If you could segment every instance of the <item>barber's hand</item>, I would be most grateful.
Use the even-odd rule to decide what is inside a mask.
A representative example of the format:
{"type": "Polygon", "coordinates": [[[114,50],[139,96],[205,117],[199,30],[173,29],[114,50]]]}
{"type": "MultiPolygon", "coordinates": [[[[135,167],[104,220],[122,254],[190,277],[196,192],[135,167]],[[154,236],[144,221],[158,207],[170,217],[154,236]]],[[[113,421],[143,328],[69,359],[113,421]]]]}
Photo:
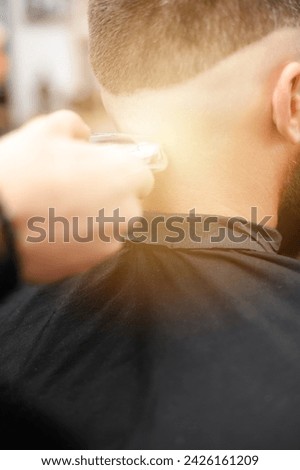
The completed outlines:
{"type": "MultiPolygon", "coordinates": [[[[104,209],[105,217],[112,216],[114,209],[119,209],[120,215],[127,220],[142,213],[141,200],[151,191],[153,184],[153,175],[144,163],[134,156],[104,152],[100,146],[89,144],[90,131],[77,115],[68,111],[61,111],[46,117],[37,118],[0,141],[0,201],[15,230],[17,249],[21,264],[21,271],[25,280],[41,283],[52,282],[88,269],[121,248],[123,243],[113,239],[113,224],[105,224],[105,237],[101,234],[103,240],[99,239],[99,228],[103,232],[101,221],[96,219],[99,215],[99,210],[104,209]],[[74,240],[74,234],[75,238],[88,236],[94,241],[82,242],[74,240]],[[64,218],[63,221],[53,223],[52,216],[64,218]],[[87,217],[91,218],[93,225],[88,226],[87,217]],[[49,218],[49,207],[53,213],[49,218]]],[[[126,235],[127,222],[120,224],[121,235],[126,235]]]]}

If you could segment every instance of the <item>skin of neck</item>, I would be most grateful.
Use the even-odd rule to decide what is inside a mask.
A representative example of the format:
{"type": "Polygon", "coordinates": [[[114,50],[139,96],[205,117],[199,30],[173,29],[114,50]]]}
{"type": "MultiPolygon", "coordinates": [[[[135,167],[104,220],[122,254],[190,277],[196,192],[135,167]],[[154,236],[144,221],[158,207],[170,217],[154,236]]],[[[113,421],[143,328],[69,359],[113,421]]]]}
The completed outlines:
{"type": "Polygon", "coordinates": [[[115,121],[118,131],[138,134],[151,141],[160,143],[168,157],[169,163],[167,170],[155,175],[156,183],[153,192],[144,202],[144,210],[168,213],[187,213],[194,208],[197,213],[250,218],[251,208],[257,208],[258,219],[271,216],[268,226],[275,227],[277,223],[277,215],[281,194],[287,181],[289,169],[299,154],[299,145],[291,144],[279,134],[273,120],[272,97],[275,85],[283,67],[289,61],[297,60],[300,55],[295,45],[299,40],[299,31],[294,29],[283,29],[271,34],[219,62],[212,68],[183,83],[157,90],[140,90],[130,95],[113,95],[101,86],[104,105],[115,121]]]}

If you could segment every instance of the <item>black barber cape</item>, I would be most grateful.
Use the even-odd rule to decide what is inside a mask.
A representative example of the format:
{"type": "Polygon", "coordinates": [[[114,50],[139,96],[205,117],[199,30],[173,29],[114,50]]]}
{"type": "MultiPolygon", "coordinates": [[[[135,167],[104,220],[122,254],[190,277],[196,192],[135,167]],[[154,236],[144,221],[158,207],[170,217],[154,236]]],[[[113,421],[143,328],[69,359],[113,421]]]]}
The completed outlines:
{"type": "Polygon", "coordinates": [[[140,243],[129,241],[121,252],[87,273],[47,287],[20,286],[2,300],[0,311],[0,419],[1,449],[299,449],[300,439],[300,262],[277,254],[280,234],[270,229],[269,237],[261,236],[258,225],[237,224],[236,228],[240,241],[231,236],[233,227],[227,227],[227,219],[219,218],[213,229],[200,235],[201,240],[166,240],[163,226],[155,240],[147,239],[140,243]],[[224,237],[218,232],[226,226],[224,237]]]}

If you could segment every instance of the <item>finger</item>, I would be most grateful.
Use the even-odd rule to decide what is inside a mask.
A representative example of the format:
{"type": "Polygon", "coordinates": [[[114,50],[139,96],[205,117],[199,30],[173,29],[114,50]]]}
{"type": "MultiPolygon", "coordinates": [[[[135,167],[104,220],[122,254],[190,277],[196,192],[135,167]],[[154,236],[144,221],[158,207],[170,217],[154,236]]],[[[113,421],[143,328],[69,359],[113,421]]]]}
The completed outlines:
{"type": "Polygon", "coordinates": [[[133,183],[136,187],[136,191],[137,197],[143,199],[149,195],[153,189],[155,180],[152,171],[148,168],[149,167],[142,162],[142,166],[138,172],[133,173],[133,179],[134,177],[133,183]]]}
{"type": "Polygon", "coordinates": [[[81,161],[83,174],[86,170],[96,175],[107,174],[110,170],[112,179],[118,175],[121,177],[124,185],[129,185],[131,191],[135,193],[137,197],[142,198],[146,197],[153,190],[154,180],[153,173],[143,159],[132,153],[132,149],[125,145],[116,145],[112,146],[92,144],[74,144],[72,153],[73,157],[77,156],[81,161]]]}
{"type": "Polygon", "coordinates": [[[124,155],[126,159],[126,171],[124,172],[124,176],[127,175],[128,183],[132,190],[138,198],[142,199],[149,195],[153,188],[154,184],[154,178],[153,173],[146,162],[140,157],[134,154],[130,153],[124,155]]]}
{"type": "Polygon", "coordinates": [[[139,198],[144,198],[152,191],[154,184],[154,177],[152,172],[144,160],[134,154],[125,146],[113,146],[111,147],[86,143],[73,143],[71,147],[69,145],[69,151],[72,155],[72,159],[77,158],[77,162],[76,167],[82,176],[89,174],[92,180],[95,175],[99,177],[102,175],[110,176],[110,182],[113,186],[113,182],[131,192],[139,198]]]}
{"type": "Polygon", "coordinates": [[[44,127],[45,131],[50,133],[82,140],[88,140],[90,136],[91,132],[89,128],[80,117],[80,116],[75,113],[71,111],[66,110],[62,110],[49,115],[43,119],[44,123],[44,127]]]}

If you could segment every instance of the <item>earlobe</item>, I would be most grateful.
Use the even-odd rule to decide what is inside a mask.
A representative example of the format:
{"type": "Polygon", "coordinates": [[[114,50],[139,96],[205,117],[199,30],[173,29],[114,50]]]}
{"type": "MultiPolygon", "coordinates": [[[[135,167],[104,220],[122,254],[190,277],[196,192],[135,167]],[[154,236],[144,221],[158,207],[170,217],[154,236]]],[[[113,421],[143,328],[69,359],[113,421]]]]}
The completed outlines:
{"type": "Polygon", "coordinates": [[[300,91],[300,63],[294,62],[285,66],[281,73],[274,90],[272,102],[273,110],[273,120],[278,132],[290,143],[295,144],[300,144],[300,95],[298,94],[300,91]]]}

